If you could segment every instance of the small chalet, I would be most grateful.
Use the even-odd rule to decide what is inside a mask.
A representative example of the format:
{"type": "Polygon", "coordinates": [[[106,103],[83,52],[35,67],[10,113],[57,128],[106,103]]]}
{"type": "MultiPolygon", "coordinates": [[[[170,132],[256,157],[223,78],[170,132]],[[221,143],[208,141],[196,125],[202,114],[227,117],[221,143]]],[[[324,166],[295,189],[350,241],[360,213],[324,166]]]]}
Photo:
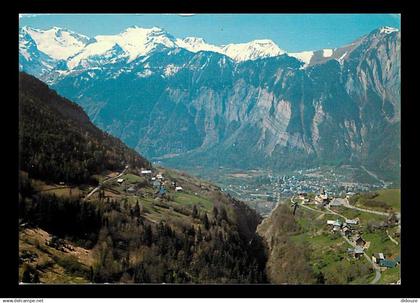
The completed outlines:
{"type": "Polygon", "coordinates": [[[342,225],[341,221],[337,219],[338,220],[327,220],[327,225],[333,225],[335,227],[339,227],[339,229],[342,225]]]}
{"type": "Polygon", "coordinates": [[[176,186],[175,189],[176,192],[183,191],[183,188],[180,186],[176,186]]]}
{"type": "Polygon", "coordinates": [[[345,226],[342,230],[343,234],[347,237],[351,236],[351,235],[352,232],[350,228],[346,227],[345,226]]]}
{"type": "Polygon", "coordinates": [[[356,219],[347,219],[345,222],[346,224],[351,225],[356,225],[360,222],[359,221],[356,217],[356,219]]]}
{"type": "Polygon", "coordinates": [[[397,263],[396,261],[389,259],[383,259],[385,260],[380,260],[379,264],[381,267],[392,268],[396,267],[397,263]]]}
{"type": "Polygon", "coordinates": [[[152,171],[150,170],[142,170],[141,173],[143,175],[148,175],[152,174],[152,171]]]}
{"type": "Polygon", "coordinates": [[[372,260],[374,263],[379,264],[381,260],[384,260],[385,259],[383,253],[376,253],[372,255],[372,260]]]}
{"type": "Polygon", "coordinates": [[[324,205],[328,203],[329,199],[328,198],[328,194],[324,191],[326,190],[322,189],[319,195],[315,196],[315,204],[322,204],[324,205]]]}
{"type": "Polygon", "coordinates": [[[118,178],[117,181],[117,183],[122,184],[124,181],[124,179],[122,178],[118,178]]]}
{"type": "Polygon", "coordinates": [[[361,246],[356,246],[354,249],[354,257],[357,258],[358,258],[364,254],[364,248],[361,246]]]}
{"type": "Polygon", "coordinates": [[[356,245],[358,246],[365,247],[363,246],[367,243],[366,242],[362,237],[358,236],[355,240],[356,245]]]}

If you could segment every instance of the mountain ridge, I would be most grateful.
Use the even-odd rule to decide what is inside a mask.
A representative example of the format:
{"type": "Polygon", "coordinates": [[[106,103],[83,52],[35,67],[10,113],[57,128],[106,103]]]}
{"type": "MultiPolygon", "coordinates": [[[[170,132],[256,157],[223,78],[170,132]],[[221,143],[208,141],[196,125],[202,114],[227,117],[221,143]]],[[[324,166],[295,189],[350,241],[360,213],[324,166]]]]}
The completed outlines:
{"type": "Polygon", "coordinates": [[[341,48],[313,52],[310,59],[303,62],[287,54],[238,62],[220,53],[203,51],[191,52],[182,48],[160,48],[129,63],[123,56],[118,60],[112,61],[115,57],[98,57],[79,70],[52,73],[49,84],[65,96],[78,102],[84,108],[95,123],[151,158],[167,158],[166,163],[178,167],[202,162],[216,166],[229,164],[241,167],[270,166],[280,169],[285,166],[316,165],[323,161],[363,163],[382,173],[389,174],[398,180],[399,168],[399,145],[392,142],[399,142],[400,98],[400,32],[384,28],[380,28],[341,48]],[[235,157],[240,149],[244,157],[235,157]]]}

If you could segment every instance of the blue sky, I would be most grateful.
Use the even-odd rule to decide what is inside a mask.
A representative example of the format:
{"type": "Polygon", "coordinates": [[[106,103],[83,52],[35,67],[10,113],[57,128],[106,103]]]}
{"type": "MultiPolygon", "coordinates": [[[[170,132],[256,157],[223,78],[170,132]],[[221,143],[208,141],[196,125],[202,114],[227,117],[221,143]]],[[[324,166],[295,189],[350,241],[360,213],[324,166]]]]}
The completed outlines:
{"type": "Polygon", "coordinates": [[[270,39],[277,43],[279,47],[289,52],[337,47],[352,42],[357,38],[381,26],[388,26],[400,28],[400,15],[396,14],[187,14],[183,15],[177,14],[128,14],[124,15],[118,14],[107,15],[99,14],[48,14],[44,15],[34,14],[20,15],[20,26],[28,25],[37,28],[45,29],[53,26],[64,27],[91,37],[101,34],[116,34],[128,27],[134,25],[142,27],[161,27],[176,37],[183,38],[189,36],[203,37],[208,43],[220,45],[231,43],[247,42],[256,39],[270,39]]]}

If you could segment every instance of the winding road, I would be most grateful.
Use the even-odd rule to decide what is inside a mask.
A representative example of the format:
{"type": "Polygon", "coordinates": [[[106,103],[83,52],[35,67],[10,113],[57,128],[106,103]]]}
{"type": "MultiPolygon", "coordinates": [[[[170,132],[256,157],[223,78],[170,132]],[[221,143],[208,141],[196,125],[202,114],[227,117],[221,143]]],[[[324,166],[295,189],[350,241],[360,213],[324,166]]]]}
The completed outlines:
{"type": "Polygon", "coordinates": [[[127,170],[129,166],[127,165],[121,173],[116,176],[105,180],[95,188],[87,194],[83,201],[85,201],[97,191],[107,182],[114,180],[124,175],[127,170]]]}
{"type": "Polygon", "coordinates": [[[352,209],[353,209],[357,210],[374,214],[388,217],[390,214],[388,213],[376,211],[368,209],[361,208],[353,206],[348,203],[346,204],[342,204],[342,206],[352,209]]]}

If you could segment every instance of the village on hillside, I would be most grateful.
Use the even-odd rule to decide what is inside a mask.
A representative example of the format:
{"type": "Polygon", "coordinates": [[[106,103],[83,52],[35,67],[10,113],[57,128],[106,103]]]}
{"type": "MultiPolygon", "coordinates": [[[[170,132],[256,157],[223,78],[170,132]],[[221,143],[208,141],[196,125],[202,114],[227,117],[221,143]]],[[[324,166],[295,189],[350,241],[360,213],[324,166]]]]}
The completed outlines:
{"type": "MultiPolygon", "coordinates": [[[[379,243],[385,241],[382,239],[378,242],[375,238],[375,245],[371,246],[373,240],[364,238],[364,233],[369,231],[370,237],[377,231],[385,232],[391,242],[395,244],[399,252],[399,244],[395,238],[399,239],[401,227],[401,217],[399,212],[395,212],[391,207],[387,212],[354,206],[352,202],[354,194],[348,194],[343,198],[331,196],[323,189],[316,195],[302,192],[291,199],[292,205],[295,209],[299,207],[322,214],[334,215],[334,219],[325,220],[325,224],[331,234],[338,234],[351,246],[347,250],[347,254],[355,259],[359,259],[364,256],[377,271],[381,272],[399,267],[401,262],[399,253],[395,253],[395,250],[387,253],[377,249],[379,243]],[[348,216],[355,213],[355,210],[359,216],[348,216]],[[382,217],[382,220],[377,220],[378,217],[382,217]],[[372,217],[376,217],[373,221],[372,217]]],[[[400,284],[399,280],[394,284],[400,284]]]]}

